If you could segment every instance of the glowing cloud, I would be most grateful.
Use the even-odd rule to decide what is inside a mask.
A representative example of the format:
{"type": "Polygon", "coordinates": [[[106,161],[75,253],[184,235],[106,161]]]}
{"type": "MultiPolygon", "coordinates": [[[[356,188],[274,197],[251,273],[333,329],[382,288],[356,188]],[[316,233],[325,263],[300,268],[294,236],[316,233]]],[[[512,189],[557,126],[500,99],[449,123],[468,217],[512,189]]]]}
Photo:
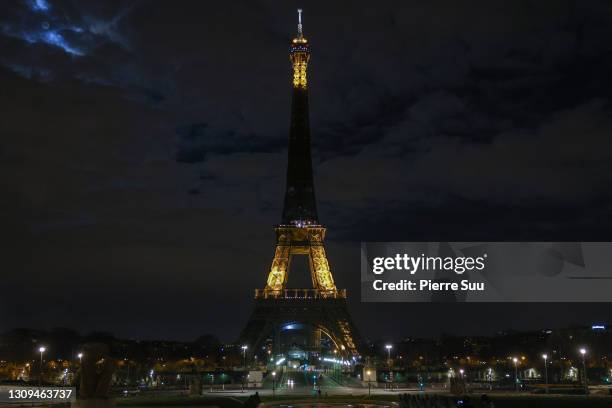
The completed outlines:
{"type": "Polygon", "coordinates": [[[28,0],[27,3],[28,7],[33,11],[38,12],[44,12],[49,11],[51,7],[50,7],[49,3],[45,0],[28,0]]]}

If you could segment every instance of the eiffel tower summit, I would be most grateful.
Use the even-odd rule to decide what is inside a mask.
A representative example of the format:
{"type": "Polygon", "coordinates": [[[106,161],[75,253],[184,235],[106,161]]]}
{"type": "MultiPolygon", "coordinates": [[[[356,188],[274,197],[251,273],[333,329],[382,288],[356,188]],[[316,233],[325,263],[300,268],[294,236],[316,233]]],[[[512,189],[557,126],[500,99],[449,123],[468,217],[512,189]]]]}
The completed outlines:
{"type": "Polygon", "coordinates": [[[292,96],[286,188],[281,222],[276,228],[276,245],[271,266],[264,289],[255,289],[255,308],[240,338],[241,344],[246,345],[254,354],[267,353],[267,357],[274,354],[273,360],[316,365],[328,355],[330,360],[348,359],[359,356],[359,336],[348,312],[346,289],[337,289],[326,255],[324,244],[326,229],[318,220],[312,169],[307,70],[310,57],[310,47],[302,28],[302,10],[298,10],[298,22],[297,35],[291,42],[289,55],[292,67],[292,96]],[[297,256],[307,257],[311,276],[312,288],[288,288],[288,282],[292,261],[297,256]]]}

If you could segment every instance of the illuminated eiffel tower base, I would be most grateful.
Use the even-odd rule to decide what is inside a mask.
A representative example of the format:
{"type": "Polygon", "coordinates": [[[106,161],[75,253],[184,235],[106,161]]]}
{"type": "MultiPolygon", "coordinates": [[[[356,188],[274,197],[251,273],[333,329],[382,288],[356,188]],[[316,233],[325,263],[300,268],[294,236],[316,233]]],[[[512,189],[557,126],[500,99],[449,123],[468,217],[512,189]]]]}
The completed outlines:
{"type": "Polygon", "coordinates": [[[280,226],[276,228],[277,240],[275,254],[265,289],[255,289],[255,308],[246,327],[240,337],[241,344],[248,345],[255,352],[271,345],[275,355],[286,354],[289,348],[296,346],[307,352],[319,354],[326,339],[336,353],[346,358],[359,355],[357,331],[348,313],[346,301],[346,290],[336,289],[327,260],[323,243],[325,228],[319,225],[306,226],[280,226]],[[291,289],[285,288],[293,255],[308,256],[313,287],[309,289],[291,289]],[[308,342],[297,345],[291,343],[290,331],[310,332],[308,342]]]}

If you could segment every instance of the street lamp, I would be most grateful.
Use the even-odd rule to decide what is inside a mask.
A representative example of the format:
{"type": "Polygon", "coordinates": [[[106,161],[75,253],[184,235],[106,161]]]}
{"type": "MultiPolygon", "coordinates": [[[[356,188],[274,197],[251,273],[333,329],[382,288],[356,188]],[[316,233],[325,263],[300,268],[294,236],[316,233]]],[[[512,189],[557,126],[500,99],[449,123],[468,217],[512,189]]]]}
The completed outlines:
{"type": "Polygon", "coordinates": [[[385,347],[387,349],[388,353],[388,357],[389,373],[389,380],[391,383],[391,387],[393,387],[393,379],[392,362],[390,354],[391,350],[393,346],[390,344],[386,344],[385,347]]]}
{"type": "MultiPolygon", "coordinates": [[[[247,345],[242,345],[241,347],[243,354],[243,366],[245,369],[246,371],[246,351],[248,347],[247,345]]],[[[244,392],[244,385],[246,378],[246,374],[243,374],[243,384],[242,386],[244,392]]]]}
{"type": "Polygon", "coordinates": [[[242,347],[241,345],[241,348],[243,352],[243,360],[245,368],[246,368],[246,351],[248,348],[248,346],[247,345],[243,345],[242,347]]]}
{"type": "Polygon", "coordinates": [[[82,361],[83,353],[78,353],[77,356],[79,360],[79,365],[83,364],[82,363],[82,361]]]}
{"type": "Polygon", "coordinates": [[[391,359],[390,354],[391,350],[393,346],[390,344],[386,344],[388,345],[385,345],[386,350],[387,349],[388,353],[388,357],[389,361],[391,359]]]}
{"type": "Polygon", "coordinates": [[[273,380],[273,398],[275,395],[275,382],[276,372],[274,371],[272,372],[273,380]]]}
{"type": "Polygon", "coordinates": [[[585,357],[587,350],[584,348],[580,348],[580,353],[582,357],[583,369],[583,384],[585,389],[585,393],[588,393],[588,383],[586,370],[586,366],[585,357]]]}
{"type": "Polygon", "coordinates": [[[513,359],[513,360],[515,368],[515,390],[518,391],[518,360],[515,356],[513,359]]]}
{"type": "MultiPolygon", "coordinates": [[[[124,364],[125,364],[127,368],[126,373],[126,377],[125,384],[128,388],[130,384],[130,362],[127,357],[124,357],[124,364]]],[[[187,386],[187,378],[185,375],[185,383],[187,386]]],[[[79,355],[82,356],[82,353],[79,355]]]]}
{"type": "Polygon", "coordinates": [[[368,379],[368,396],[371,396],[371,371],[369,370],[367,371],[368,379]]]}
{"type": "Polygon", "coordinates": [[[42,386],[43,365],[43,354],[46,350],[46,347],[42,346],[41,346],[38,351],[40,352],[40,370],[39,381],[39,385],[42,386]]]}
{"type": "Polygon", "coordinates": [[[548,356],[547,354],[543,354],[542,357],[544,359],[545,377],[545,392],[548,393],[548,385],[547,366],[547,360],[548,356]]]}
{"type": "Polygon", "coordinates": [[[464,369],[460,369],[459,371],[460,375],[461,376],[459,377],[463,379],[464,375],[464,369]]]}

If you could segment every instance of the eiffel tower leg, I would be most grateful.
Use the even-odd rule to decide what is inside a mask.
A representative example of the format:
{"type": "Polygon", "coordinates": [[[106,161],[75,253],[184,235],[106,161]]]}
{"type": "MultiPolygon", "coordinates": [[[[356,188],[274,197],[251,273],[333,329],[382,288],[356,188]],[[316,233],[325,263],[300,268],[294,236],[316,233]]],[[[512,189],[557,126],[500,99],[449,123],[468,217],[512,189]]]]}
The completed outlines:
{"type": "Polygon", "coordinates": [[[326,253],[322,241],[312,242],[311,243],[309,254],[311,275],[313,282],[313,286],[320,291],[325,292],[336,292],[336,288],[331,271],[330,272],[329,264],[326,257],[326,253]]]}
{"type": "Polygon", "coordinates": [[[286,243],[279,240],[277,243],[274,257],[268,277],[266,287],[266,291],[272,291],[279,294],[285,287],[287,282],[290,260],[290,251],[291,247],[286,243]]]}

